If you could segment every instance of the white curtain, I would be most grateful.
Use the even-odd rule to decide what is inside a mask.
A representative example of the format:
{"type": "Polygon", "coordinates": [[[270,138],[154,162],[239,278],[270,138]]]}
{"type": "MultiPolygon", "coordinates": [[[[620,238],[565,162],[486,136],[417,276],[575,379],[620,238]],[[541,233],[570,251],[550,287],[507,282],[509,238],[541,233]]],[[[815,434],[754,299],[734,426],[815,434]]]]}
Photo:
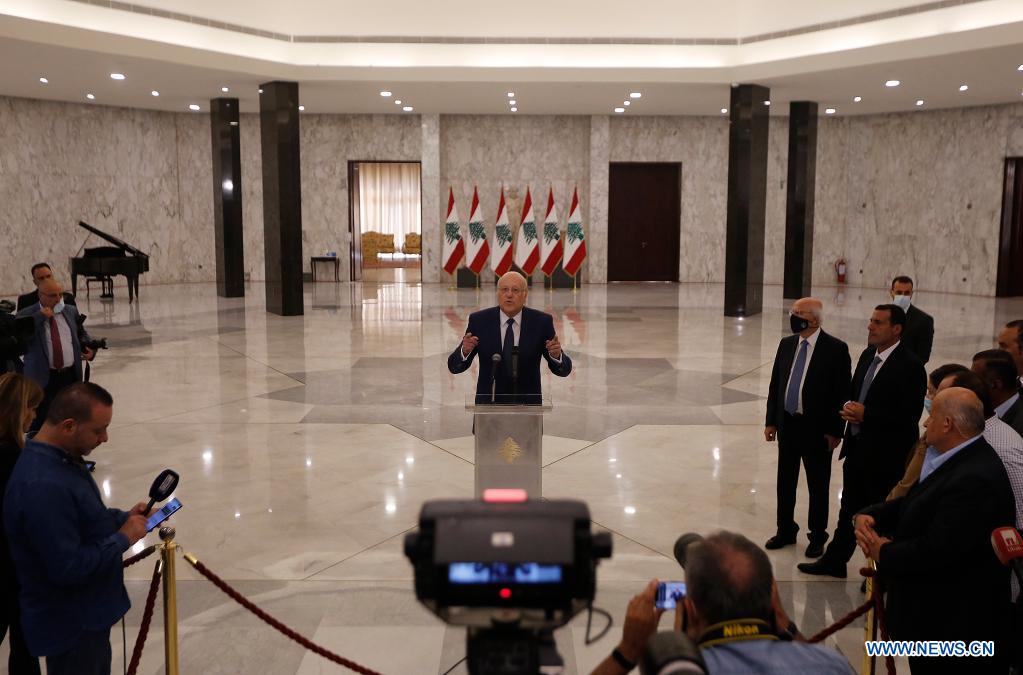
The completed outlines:
{"type": "Polygon", "coordinates": [[[403,247],[406,233],[421,233],[421,204],[420,165],[416,163],[359,163],[359,200],[361,232],[373,231],[393,235],[396,248],[403,247]]]}

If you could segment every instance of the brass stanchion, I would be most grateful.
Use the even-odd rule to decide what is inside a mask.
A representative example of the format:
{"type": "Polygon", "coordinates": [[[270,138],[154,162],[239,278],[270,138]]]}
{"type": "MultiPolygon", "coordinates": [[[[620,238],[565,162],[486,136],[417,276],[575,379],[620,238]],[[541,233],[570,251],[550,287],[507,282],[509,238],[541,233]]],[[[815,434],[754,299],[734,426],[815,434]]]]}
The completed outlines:
{"type": "Polygon", "coordinates": [[[174,527],[162,527],[159,531],[159,537],[163,543],[160,547],[163,566],[163,580],[164,646],[165,651],[166,675],[179,675],[178,658],[178,648],[176,592],[175,555],[179,547],[174,540],[176,532],[174,527]]]}
{"type": "MultiPolygon", "coordinates": [[[[864,641],[872,641],[877,639],[877,617],[873,607],[865,614],[864,641]]],[[[861,675],[875,675],[875,659],[868,654],[864,645],[863,659],[861,666],[861,675]]],[[[865,580],[866,597],[871,599],[874,589],[874,576],[868,576],[865,580]]],[[[868,561],[868,564],[871,569],[876,571],[876,566],[874,561],[868,561]]]]}

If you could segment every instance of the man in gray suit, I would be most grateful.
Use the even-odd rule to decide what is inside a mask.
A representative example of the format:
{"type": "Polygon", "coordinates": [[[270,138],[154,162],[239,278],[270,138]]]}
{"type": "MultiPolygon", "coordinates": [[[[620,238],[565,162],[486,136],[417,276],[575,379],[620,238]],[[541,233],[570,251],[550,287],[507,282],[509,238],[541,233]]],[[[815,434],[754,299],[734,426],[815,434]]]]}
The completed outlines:
{"type": "Polygon", "coordinates": [[[93,350],[82,346],[82,340],[91,342],[91,338],[80,323],[77,308],[64,302],[63,289],[59,283],[52,279],[48,279],[39,285],[39,302],[18,312],[18,317],[31,316],[34,320],[34,333],[30,339],[24,359],[24,374],[36,382],[44,391],[44,399],[37,409],[37,415],[31,430],[37,430],[46,416],[50,403],[62,389],[75,382],[82,381],[82,359],[91,361],[95,354],[93,350]]]}

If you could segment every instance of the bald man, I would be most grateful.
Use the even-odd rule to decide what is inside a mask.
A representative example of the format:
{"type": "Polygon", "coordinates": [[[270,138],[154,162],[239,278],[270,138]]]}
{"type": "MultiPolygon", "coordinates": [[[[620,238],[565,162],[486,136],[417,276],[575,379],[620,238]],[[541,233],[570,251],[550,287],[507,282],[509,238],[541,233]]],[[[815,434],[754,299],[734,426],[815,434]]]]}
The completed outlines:
{"type": "Polygon", "coordinates": [[[563,352],[554,328],[552,315],[525,307],[528,294],[528,286],[525,278],[517,272],[508,272],[499,279],[497,287],[497,306],[475,312],[469,316],[468,326],[460,344],[448,357],[448,370],[456,375],[469,369],[474,358],[479,354],[480,360],[475,403],[491,403],[492,385],[494,385],[494,403],[514,403],[539,404],[541,399],[540,361],[545,359],[551,372],[558,377],[567,377],[572,369],[572,360],[563,352]],[[494,355],[500,355],[501,359],[494,373],[494,355]]]}
{"type": "Polygon", "coordinates": [[[856,538],[862,552],[877,563],[888,590],[887,615],[889,632],[893,640],[995,641],[995,658],[909,658],[911,673],[1005,673],[1013,641],[1011,634],[1009,569],[1000,564],[989,542],[993,529],[1013,525],[1015,518],[1013,495],[1003,462],[984,438],[985,420],[983,405],[974,392],[958,386],[940,391],[933,400],[924,435],[928,447],[919,480],[905,496],[868,507],[854,517],[856,538]]]}
{"type": "Polygon", "coordinates": [[[765,548],[772,550],[794,544],[799,527],[793,518],[801,462],[806,471],[809,496],[807,558],[821,557],[828,537],[829,490],[833,449],[837,448],[846,426],[838,413],[849,396],[851,360],[847,344],[823,331],[823,304],[819,299],[808,297],[794,301],[789,314],[789,326],[793,334],[780,340],[773,367],[766,414],[765,440],[778,442],[776,534],[765,543],[765,548]]]}
{"type": "Polygon", "coordinates": [[[95,354],[90,348],[83,348],[81,340],[92,341],[90,337],[79,321],[80,316],[75,306],[66,304],[63,298],[63,287],[56,281],[50,278],[41,282],[38,289],[40,302],[18,311],[18,317],[31,316],[34,320],[34,332],[24,358],[24,373],[44,389],[44,399],[37,409],[37,416],[31,430],[38,430],[46,416],[50,403],[63,388],[82,380],[82,359],[91,360],[95,354]]]}

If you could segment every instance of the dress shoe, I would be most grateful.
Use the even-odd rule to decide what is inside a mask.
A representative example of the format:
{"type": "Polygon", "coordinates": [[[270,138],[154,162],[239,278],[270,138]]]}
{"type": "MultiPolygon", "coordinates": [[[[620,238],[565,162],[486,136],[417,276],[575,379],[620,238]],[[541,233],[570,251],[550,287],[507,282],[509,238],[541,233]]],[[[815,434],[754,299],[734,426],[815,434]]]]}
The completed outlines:
{"type": "Polygon", "coordinates": [[[805,556],[812,559],[819,558],[824,554],[824,542],[817,542],[811,541],[805,552],[805,556]]]}
{"type": "Polygon", "coordinates": [[[806,574],[822,576],[832,576],[838,578],[846,578],[847,574],[845,564],[828,561],[823,559],[820,559],[812,563],[798,563],[797,569],[806,574]]]}
{"type": "Polygon", "coordinates": [[[765,548],[768,550],[777,550],[796,543],[796,534],[788,535],[775,534],[765,544],[765,548]]]}

